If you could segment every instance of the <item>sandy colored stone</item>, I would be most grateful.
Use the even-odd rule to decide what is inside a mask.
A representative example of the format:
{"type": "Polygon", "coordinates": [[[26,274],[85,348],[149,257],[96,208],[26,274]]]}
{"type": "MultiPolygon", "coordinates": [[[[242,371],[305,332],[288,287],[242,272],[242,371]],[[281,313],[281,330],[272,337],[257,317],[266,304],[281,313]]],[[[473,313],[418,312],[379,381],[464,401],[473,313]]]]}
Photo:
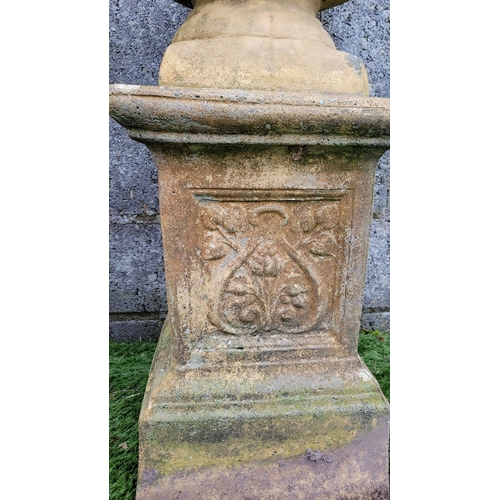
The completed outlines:
{"type": "Polygon", "coordinates": [[[244,498],[378,498],[386,498],[388,405],[378,385],[357,354],[357,346],[372,205],[374,173],[380,155],[388,149],[389,119],[388,100],[329,93],[292,94],[259,91],[164,88],[116,85],[111,87],[111,115],[126,127],[133,138],[147,144],[159,171],[160,200],[169,313],[155,356],[140,419],[140,458],[138,499],[175,498],[174,489],[185,492],[176,498],[216,498],[257,487],[244,498]],[[332,458],[330,462],[316,462],[306,459],[308,449],[332,458]]]}
{"type": "Polygon", "coordinates": [[[290,91],[323,91],[342,92],[369,95],[369,87],[366,69],[359,58],[336,49],[333,41],[316,17],[318,11],[344,2],[322,2],[318,0],[247,0],[243,2],[228,0],[198,0],[192,2],[194,7],[184,24],[180,27],[166,51],[159,71],[159,85],[167,87],[201,87],[290,91]]]}
{"type": "Polygon", "coordinates": [[[199,0],[166,52],[160,71],[160,87],[113,85],[110,90],[110,115],[127,129],[131,138],[146,144],[158,169],[161,220],[169,313],[160,336],[142,406],[139,425],[140,450],[137,500],[197,498],[371,500],[388,498],[388,434],[389,406],[375,379],[358,355],[357,350],[373,200],[374,173],[379,158],[389,148],[389,100],[369,98],[365,67],[349,55],[337,51],[315,16],[319,9],[339,3],[315,0],[267,1],[199,0]]]}

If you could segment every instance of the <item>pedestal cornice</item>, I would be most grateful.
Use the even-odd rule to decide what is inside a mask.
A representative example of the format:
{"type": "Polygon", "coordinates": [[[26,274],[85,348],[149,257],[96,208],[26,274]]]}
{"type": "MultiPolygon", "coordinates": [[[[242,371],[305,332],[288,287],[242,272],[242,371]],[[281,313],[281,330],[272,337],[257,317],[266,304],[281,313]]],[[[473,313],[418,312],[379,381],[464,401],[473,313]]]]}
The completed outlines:
{"type": "Polygon", "coordinates": [[[119,123],[128,129],[130,137],[140,142],[153,142],[203,144],[254,144],[368,146],[389,147],[389,124],[390,120],[389,99],[337,93],[291,93],[268,91],[191,88],[173,88],[117,84],[110,86],[110,114],[119,123]]]}

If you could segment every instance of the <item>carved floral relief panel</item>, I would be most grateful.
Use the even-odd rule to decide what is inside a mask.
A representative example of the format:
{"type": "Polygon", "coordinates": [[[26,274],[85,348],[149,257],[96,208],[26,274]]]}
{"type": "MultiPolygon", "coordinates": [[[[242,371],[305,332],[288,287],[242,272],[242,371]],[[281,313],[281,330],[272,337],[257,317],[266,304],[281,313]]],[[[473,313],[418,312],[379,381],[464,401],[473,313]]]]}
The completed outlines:
{"type": "Polygon", "coordinates": [[[262,333],[279,333],[300,334],[317,329],[327,320],[332,321],[332,303],[338,283],[339,264],[345,257],[348,232],[342,211],[346,208],[342,202],[348,190],[282,190],[278,191],[256,190],[195,190],[194,194],[199,206],[199,222],[202,229],[201,257],[211,292],[208,317],[209,322],[222,332],[238,335],[262,333]]]}

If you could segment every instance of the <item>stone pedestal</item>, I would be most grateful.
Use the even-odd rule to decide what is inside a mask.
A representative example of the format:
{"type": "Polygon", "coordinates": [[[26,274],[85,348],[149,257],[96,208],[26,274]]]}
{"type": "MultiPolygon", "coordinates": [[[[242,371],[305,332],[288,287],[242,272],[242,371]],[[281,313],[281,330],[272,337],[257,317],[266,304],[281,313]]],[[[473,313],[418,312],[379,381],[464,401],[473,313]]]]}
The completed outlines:
{"type": "MultiPolygon", "coordinates": [[[[110,86],[110,115],[128,129],[130,137],[147,145],[158,169],[169,313],[158,344],[140,416],[140,449],[137,499],[367,499],[388,498],[388,405],[376,381],[357,354],[357,347],[373,197],[374,169],[389,144],[389,100],[363,96],[361,71],[353,92],[329,92],[322,87],[304,92],[286,90],[286,79],[276,79],[285,90],[263,90],[250,83],[248,89],[173,87],[110,86]]],[[[201,7],[230,9],[240,2],[194,2],[201,7]]],[[[242,5],[264,6],[277,3],[254,0],[242,5]]],[[[320,2],[288,2],[296,9],[320,2]]],[[[303,80],[315,85],[306,73],[303,80]]],[[[207,18],[218,16],[216,9],[207,18]]]]}

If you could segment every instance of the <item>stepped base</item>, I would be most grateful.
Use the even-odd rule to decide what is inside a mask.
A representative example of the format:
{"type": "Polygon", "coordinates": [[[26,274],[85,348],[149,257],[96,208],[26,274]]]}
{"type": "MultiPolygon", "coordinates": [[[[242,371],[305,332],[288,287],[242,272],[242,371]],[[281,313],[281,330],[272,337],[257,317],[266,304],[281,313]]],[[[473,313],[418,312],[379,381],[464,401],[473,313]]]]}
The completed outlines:
{"type": "Polygon", "coordinates": [[[140,418],[140,458],[137,500],[162,499],[219,499],[227,496],[244,499],[367,499],[388,498],[388,405],[375,380],[359,357],[336,359],[325,358],[325,347],[319,347],[306,360],[298,358],[288,364],[254,360],[233,361],[230,370],[219,358],[215,364],[209,361],[202,366],[174,366],[169,363],[170,330],[167,320],[158,345],[140,418]]]}

